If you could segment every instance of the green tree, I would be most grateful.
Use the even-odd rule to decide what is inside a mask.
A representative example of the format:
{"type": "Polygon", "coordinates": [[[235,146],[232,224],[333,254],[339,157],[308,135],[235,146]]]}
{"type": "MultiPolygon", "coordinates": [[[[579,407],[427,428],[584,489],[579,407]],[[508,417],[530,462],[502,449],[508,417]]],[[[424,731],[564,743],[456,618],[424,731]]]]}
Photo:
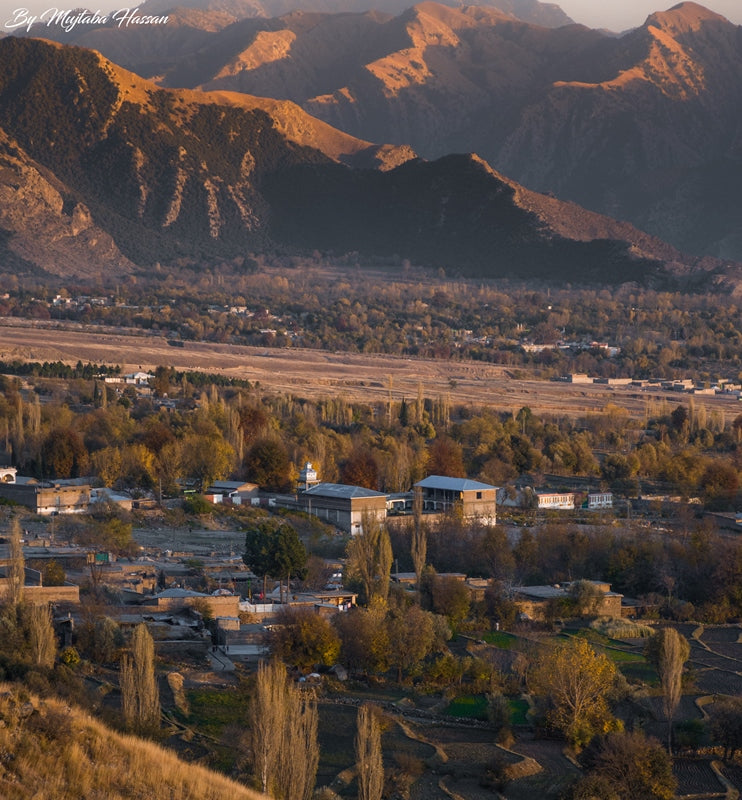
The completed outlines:
{"type": "Polygon", "coordinates": [[[464,582],[452,576],[443,576],[437,575],[433,577],[432,588],[432,609],[435,613],[445,615],[454,631],[469,614],[471,602],[471,593],[464,582]]]}
{"type": "Polygon", "coordinates": [[[101,551],[110,551],[119,554],[131,554],[136,547],[133,537],[133,529],[131,523],[114,514],[103,516],[86,525],[75,532],[74,537],[78,544],[91,547],[101,551]]]}
{"type": "Polygon", "coordinates": [[[733,510],[739,489],[739,475],[733,464],[719,461],[713,461],[705,469],[700,479],[700,491],[705,505],[708,509],[720,511],[733,510]]]}
{"type": "Polygon", "coordinates": [[[404,672],[408,672],[417,666],[431,653],[436,640],[436,634],[433,615],[423,610],[417,605],[413,605],[407,608],[398,608],[390,611],[387,617],[387,625],[390,648],[390,665],[397,668],[397,679],[400,683],[404,672]]]}
{"type": "Polygon", "coordinates": [[[60,563],[55,560],[50,560],[44,567],[42,574],[42,584],[45,586],[64,586],[66,579],[66,575],[64,569],[60,563]]]}
{"type": "Polygon", "coordinates": [[[175,372],[173,368],[160,365],[155,369],[154,378],[151,383],[154,390],[159,396],[167,396],[170,392],[171,383],[175,380],[175,372]]]}
{"type": "Polygon", "coordinates": [[[259,439],[252,444],[244,459],[244,467],[247,478],[257,483],[260,487],[269,491],[281,492],[291,489],[292,466],[285,446],[281,441],[272,437],[259,439]]]}
{"type": "Polygon", "coordinates": [[[87,450],[79,433],[71,428],[55,428],[49,432],[42,443],[40,455],[42,477],[49,477],[64,478],[77,477],[86,473],[89,458],[87,450]]]}
{"type": "Polygon", "coordinates": [[[304,578],[307,553],[294,528],[287,523],[276,518],[266,518],[252,525],[246,532],[245,550],[242,560],[258,575],[264,577],[264,592],[265,590],[265,580],[268,576],[281,579],[304,578]]]}
{"type": "Polygon", "coordinates": [[[186,477],[194,481],[202,491],[208,488],[215,480],[226,478],[234,468],[235,462],[235,454],[233,448],[219,435],[203,435],[191,434],[183,439],[181,446],[181,465],[186,477]]]}
{"type": "Polygon", "coordinates": [[[337,614],[333,619],[333,624],[341,639],[341,657],[344,664],[353,670],[375,673],[380,673],[388,670],[390,654],[390,641],[386,621],[387,605],[384,600],[377,598],[366,608],[355,607],[345,614],[337,614]]]}

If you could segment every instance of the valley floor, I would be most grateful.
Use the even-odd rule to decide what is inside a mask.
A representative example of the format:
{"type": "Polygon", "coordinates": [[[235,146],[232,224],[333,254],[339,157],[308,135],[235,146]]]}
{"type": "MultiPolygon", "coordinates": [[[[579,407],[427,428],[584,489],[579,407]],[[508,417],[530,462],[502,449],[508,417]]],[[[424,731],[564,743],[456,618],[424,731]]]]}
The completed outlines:
{"type": "MultiPolygon", "coordinates": [[[[644,416],[649,406],[664,403],[676,405],[680,396],[673,391],[642,390],[635,387],[541,381],[524,378],[503,366],[470,361],[418,359],[388,355],[370,355],[303,349],[255,347],[204,342],[186,342],[184,347],[171,347],[162,335],[135,334],[129,329],[95,328],[72,324],[38,323],[3,317],[0,321],[0,360],[62,361],[74,364],[79,360],[105,365],[120,365],[124,371],[151,370],[160,365],[182,370],[196,370],[259,383],[263,389],[311,398],[341,396],[349,401],[384,402],[415,398],[421,387],[426,396],[514,411],[528,405],[534,412],[574,416],[602,410],[610,403],[624,408],[634,417],[644,416]]],[[[695,396],[694,405],[736,416],[740,411],[740,402],[733,396],[695,396]]]]}

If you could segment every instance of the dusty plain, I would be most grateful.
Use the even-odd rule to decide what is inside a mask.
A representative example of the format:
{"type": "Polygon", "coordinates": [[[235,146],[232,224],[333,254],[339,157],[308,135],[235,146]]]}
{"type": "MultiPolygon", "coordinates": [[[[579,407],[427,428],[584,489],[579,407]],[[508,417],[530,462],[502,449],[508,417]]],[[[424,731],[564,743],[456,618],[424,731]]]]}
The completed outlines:
{"type": "MultiPolygon", "coordinates": [[[[633,417],[642,417],[665,402],[671,408],[689,399],[687,395],[669,391],[648,390],[630,386],[614,386],[547,381],[525,378],[506,367],[479,362],[346,353],[296,348],[272,348],[203,342],[185,342],[183,347],[171,347],[163,335],[136,330],[85,326],[73,323],[40,322],[0,317],[0,360],[90,362],[105,365],[120,365],[124,372],[155,369],[158,365],[217,374],[259,383],[262,390],[309,398],[340,397],[357,402],[380,402],[416,398],[420,387],[425,397],[445,399],[456,404],[491,407],[504,411],[516,411],[526,405],[536,413],[574,416],[598,412],[610,405],[625,408],[633,417]]],[[[694,404],[734,417],[742,412],[742,405],[734,396],[693,396],[694,404]]]]}

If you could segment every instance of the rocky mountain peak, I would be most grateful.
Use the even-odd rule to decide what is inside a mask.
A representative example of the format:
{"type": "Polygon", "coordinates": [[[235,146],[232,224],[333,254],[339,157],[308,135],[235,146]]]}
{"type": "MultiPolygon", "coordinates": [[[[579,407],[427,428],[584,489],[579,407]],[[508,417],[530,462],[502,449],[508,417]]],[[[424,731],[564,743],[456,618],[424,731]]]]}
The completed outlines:
{"type": "Polygon", "coordinates": [[[665,11],[655,12],[647,18],[644,27],[652,26],[660,29],[671,35],[676,36],[700,30],[702,26],[711,22],[729,24],[726,18],[697,3],[688,1],[680,3],[665,11]]]}

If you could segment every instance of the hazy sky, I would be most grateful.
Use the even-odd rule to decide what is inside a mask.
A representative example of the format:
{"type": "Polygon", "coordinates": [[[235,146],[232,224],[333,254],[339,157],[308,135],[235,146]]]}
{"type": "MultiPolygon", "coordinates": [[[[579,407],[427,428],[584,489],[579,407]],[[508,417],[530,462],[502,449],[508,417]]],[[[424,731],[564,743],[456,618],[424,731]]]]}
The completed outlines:
{"type": "MultiPolygon", "coordinates": [[[[616,31],[620,31],[641,25],[649,14],[659,10],[665,10],[674,6],[678,2],[657,2],[657,0],[563,0],[557,3],[573,20],[594,28],[605,28],[616,31]]],[[[698,3],[726,17],[736,24],[742,24],[742,0],[707,0],[698,3]]]]}
{"type": "MultiPolygon", "coordinates": [[[[622,31],[642,24],[648,15],[654,11],[667,9],[676,4],[670,0],[625,0],[564,0],[558,3],[569,16],[576,21],[591,27],[622,31]]],[[[7,21],[16,16],[16,9],[29,9],[30,13],[39,14],[50,8],[73,9],[82,7],[103,12],[121,8],[134,8],[143,3],[136,0],[57,0],[0,0],[0,29],[7,30],[7,21]]],[[[736,24],[742,24],[742,0],[706,0],[703,5],[725,16],[736,24]]],[[[369,0],[369,7],[373,7],[373,0],[369,0]]],[[[297,6],[301,6],[301,0],[297,0],[297,6]]],[[[173,4],[177,5],[177,0],[173,0],[173,4]]],[[[417,0],[409,0],[411,4],[417,0]]]]}

